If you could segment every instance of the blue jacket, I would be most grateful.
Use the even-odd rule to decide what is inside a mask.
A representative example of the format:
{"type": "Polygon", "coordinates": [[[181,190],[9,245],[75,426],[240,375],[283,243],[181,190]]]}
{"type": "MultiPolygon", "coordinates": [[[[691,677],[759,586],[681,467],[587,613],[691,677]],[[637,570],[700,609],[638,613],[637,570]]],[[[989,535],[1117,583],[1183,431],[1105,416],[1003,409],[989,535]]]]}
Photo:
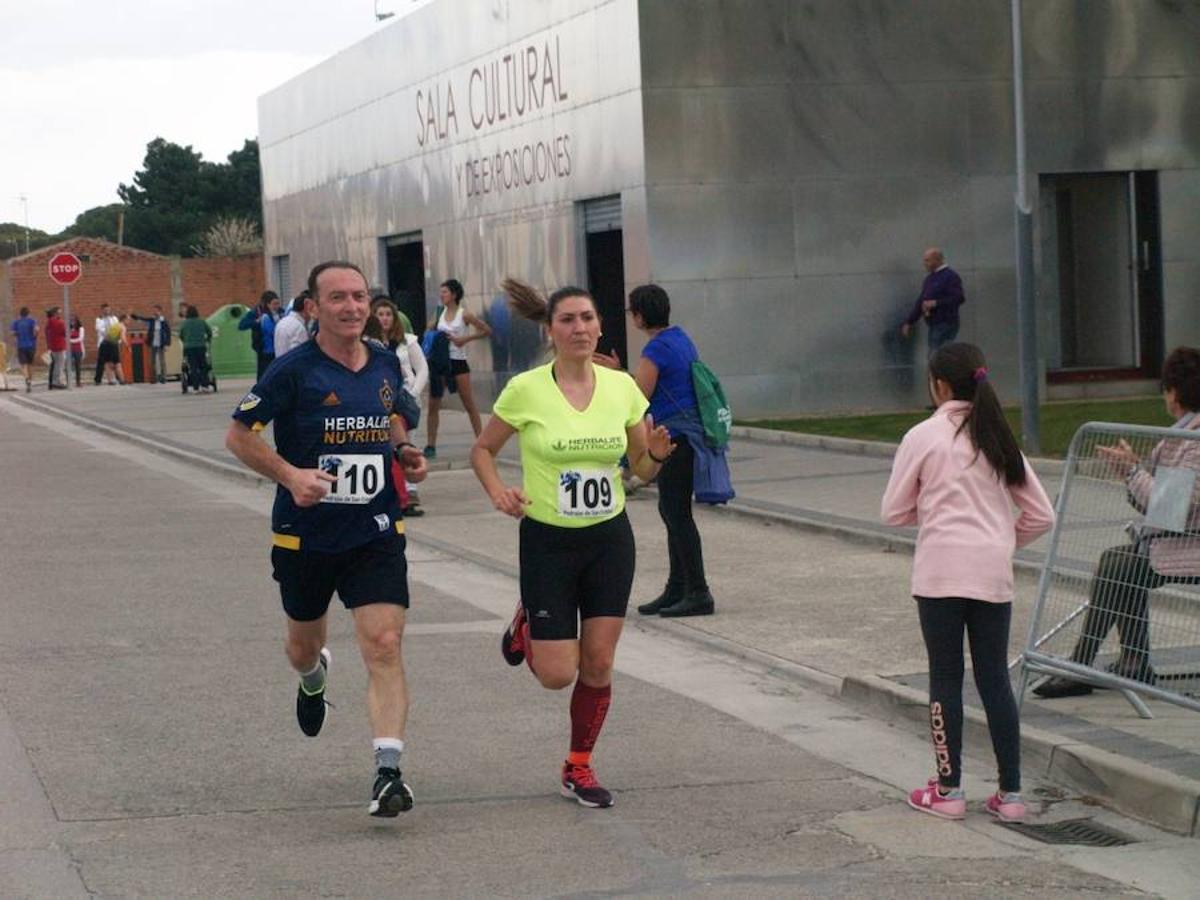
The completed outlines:
{"type": "Polygon", "coordinates": [[[164,348],[170,345],[172,334],[170,325],[165,317],[149,316],[151,317],[133,316],[135,320],[143,322],[147,325],[146,344],[152,346],[153,332],[154,328],[160,326],[163,330],[161,345],[164,348]]]}
{"type": "Polygon", "coordinates": [[[666,426],[672,434],[684,435],[694,450],[694,495],[697,502],[711,504],[725,504],[735,497],[727,461],[725,449],[714,449],[707,444],[698,412],[691,410],[667,418],[655,424],[666,426]]]}

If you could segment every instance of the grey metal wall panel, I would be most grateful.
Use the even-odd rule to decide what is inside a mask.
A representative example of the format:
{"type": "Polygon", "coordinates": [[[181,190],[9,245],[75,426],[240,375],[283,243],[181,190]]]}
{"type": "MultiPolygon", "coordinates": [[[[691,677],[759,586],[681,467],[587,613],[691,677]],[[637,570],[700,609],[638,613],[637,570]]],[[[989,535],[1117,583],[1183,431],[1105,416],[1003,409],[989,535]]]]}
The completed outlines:
{"type": "Polygon", "coordinates": [[[877,0],[797,0],[788,6],[787,39],[793,50],[792,78],[799,82],[833,83],[866,82],[960,83],[965,80],[1008,77],[1010,66],[1008,3],[973,0],[917,0],[913,2],[881,2],[877,0]]]}
{"type": "MultiPolygon", "coordinates": [[[[792,186],[796,239],[795,253],[797,269],[801,275],[891,272],[915,279],[914,262],[928,245],[941,245],[955,266],[969,264],[970,234],[962,232],[961,223],[972,211],[971,180],[947,177],[935,182],[912,176],[887,178],[801,179],[792,186]]],[[[915,299],[919,278],[910,291],[915,299]]]]}
{"type": "Polygon", "coordinates": [[[1025,4],[1026,60],[1030,78],[1073,79],[1171,77],[1200,75],[1200,54],[1196,51],[1200,32],[1200,6],[1192,0],[1041,0],[1025,4]]]}
{"type": "Polygon", "coordinates": [[[1200,347],[1200,262],[1193,260],[1165,263],[1163,269],[1164,295],[1171,300],[1166,304],[1164,319],[1164,341],[1167,349],[1182,345],[1200,347]]]}
{"type": "Polygon", "coordinates": [[[647,187],[653,273],[655,278],[730,278],[791,276],[795,271],[793,241],[793,222],[790,192],[773,184],[721,184],[717,185],[668,185],[647,187]]]}

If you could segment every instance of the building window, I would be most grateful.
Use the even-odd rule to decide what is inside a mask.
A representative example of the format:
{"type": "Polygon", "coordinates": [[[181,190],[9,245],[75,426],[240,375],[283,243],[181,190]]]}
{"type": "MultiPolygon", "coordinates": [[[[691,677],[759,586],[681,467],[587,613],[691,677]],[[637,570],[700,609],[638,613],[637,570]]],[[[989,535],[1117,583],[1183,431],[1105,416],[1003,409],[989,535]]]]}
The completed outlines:
{"type": "Polygon", "coordinates": [[[286,255],[272,256],[272,285],[277,294],[285,301],[293,296],[291,289],[290,256],[286,255]]]}

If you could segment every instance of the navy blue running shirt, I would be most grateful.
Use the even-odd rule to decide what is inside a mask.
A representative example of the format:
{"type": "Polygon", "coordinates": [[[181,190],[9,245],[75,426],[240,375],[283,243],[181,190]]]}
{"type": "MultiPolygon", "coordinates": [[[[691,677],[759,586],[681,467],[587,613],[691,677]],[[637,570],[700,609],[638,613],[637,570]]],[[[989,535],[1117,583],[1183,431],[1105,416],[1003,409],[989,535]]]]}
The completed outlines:
{"type": "Polygon", "coordinates": [[[273,421],[277,453],[291,464],[301,468],[321,468],[338,478],[323,502],[304,508],[296,506],[289,491],[278,485],[271,518],[276,544],[291,549],[339,553],[400,529],[401,510],[391,476],[391,418],[402,409],[403,374],[395,353],[368,345],[368,363],[356,373],[326,355],[315,341],[308,341],[276,360],[233,412],[233,418],[255,431],[273,421]]]}

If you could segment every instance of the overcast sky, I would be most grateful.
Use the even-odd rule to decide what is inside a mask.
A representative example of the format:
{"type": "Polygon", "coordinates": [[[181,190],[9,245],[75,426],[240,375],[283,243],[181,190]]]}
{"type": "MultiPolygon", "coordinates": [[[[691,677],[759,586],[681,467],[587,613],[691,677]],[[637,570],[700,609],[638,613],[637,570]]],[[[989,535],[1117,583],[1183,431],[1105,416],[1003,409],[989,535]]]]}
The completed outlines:
{"type": "MultiPolygon", "coordinates": [[[[115,189],[139,170],[147,142],[158,136],[195,149],[207,160],[220,161],[257,133],[256,98],[279,84],[399,18],[376,23],[374,0],[42,0],[24,3],[2,0],[0,7],[0,222],[25,222],[25,207],[18,195],[27,196],[29,226],[53,233],[64,229],[85,209],[119,201],[115,189]]],[[[380,12],[403,12],[430,0],[377,0],[380,12]]]]}

